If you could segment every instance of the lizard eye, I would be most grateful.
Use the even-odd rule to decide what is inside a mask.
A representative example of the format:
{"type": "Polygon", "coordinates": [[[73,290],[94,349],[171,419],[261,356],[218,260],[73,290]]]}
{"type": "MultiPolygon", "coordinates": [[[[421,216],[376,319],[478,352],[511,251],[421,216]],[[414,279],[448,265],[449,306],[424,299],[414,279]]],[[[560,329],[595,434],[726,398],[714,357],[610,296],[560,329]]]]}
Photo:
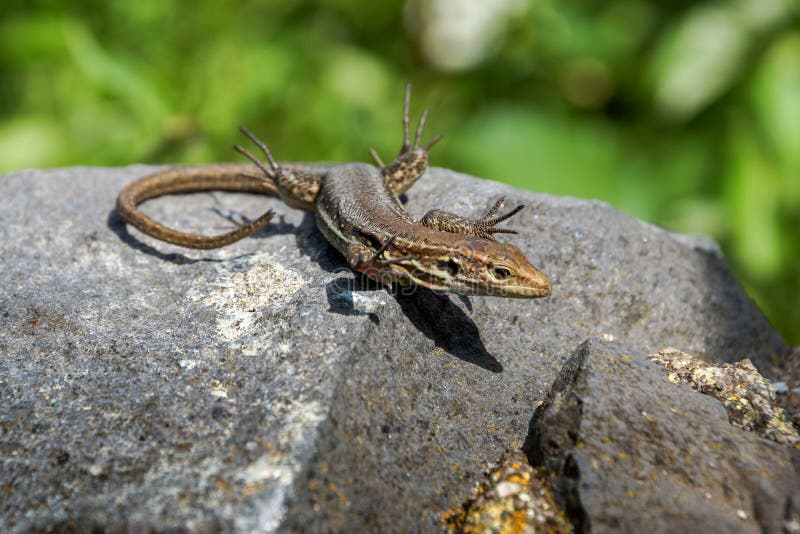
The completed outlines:
{"type": "Polygon", "coordinates": [[[490,271],[494,277],[499,280],[504,280],[508,278],[512,275],[512,272],[508,269],[500,267],[495,267],[490,271]]]}

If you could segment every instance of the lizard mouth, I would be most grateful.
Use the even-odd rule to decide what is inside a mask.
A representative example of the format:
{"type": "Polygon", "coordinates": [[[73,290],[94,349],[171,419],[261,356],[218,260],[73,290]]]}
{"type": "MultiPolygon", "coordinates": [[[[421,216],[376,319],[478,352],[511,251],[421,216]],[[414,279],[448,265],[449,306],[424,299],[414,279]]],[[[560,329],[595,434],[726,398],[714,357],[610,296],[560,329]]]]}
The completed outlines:
{"type": "Polygon", "coordinates": [[[475,294],[490,296],[496,296],[509,298],[526,298],[530,299],[548,297],[551,293],[551,284],[541,286],[509,285],[494,287],[482,287],[475,294]]]}
{"type": "Polygon", "coordinates": [[[528,276],[518,276],[499,282],[488,284],[481,284],[474,287],[476,294],[495,296],[510,298],[525,298],[529,299],[546,297],[551,295],[552,289],[552,284],[548,278],[542,273],[536,270],[528,276]]]}
{"type": "Polygon", "coordinates": [[[552,286],[549,280],[543,275],[533,284],[528,285],[511,283],[486,285],[478,282],[468,283],[470,282],[454,279],[449,280],[418,269],[408,270],[402,269],[404,278],[417,285],[433,290],[457,293],[465,295],[482,296],[496,296],[509,298],[540,298],[551,295],[552,286]]]}

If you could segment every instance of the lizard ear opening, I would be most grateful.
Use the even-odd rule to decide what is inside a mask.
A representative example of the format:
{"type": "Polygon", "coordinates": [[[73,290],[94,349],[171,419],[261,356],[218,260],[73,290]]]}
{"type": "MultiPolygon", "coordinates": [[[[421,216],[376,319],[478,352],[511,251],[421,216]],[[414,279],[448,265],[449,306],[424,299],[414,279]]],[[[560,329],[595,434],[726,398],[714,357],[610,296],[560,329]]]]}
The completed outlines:
{"type": "Polygon", "coordinates": [[[459,266],[457,262],[452,259],[447,260],[449,261],[440,261],[438,264],[439,269],[446,271],[452,276],[456,276],[459,270],[459,266]]]}

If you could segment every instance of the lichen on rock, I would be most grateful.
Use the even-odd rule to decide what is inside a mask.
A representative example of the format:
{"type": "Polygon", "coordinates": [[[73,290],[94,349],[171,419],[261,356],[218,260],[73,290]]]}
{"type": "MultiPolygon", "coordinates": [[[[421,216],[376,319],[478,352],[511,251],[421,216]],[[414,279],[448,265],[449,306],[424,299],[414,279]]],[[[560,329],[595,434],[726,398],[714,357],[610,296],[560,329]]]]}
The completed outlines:
{"type": "Polygon", "coordinates": [[[670,382],[685,382],[697,391],[717,398],[725,407],[731,424],[782,444],[800,447],[800,435],[787,418],[785,413],[776,403],[775,393],[769,383],[758,371],[748,358],[733,364],[711,365],[672,347],[666,347],[648,359],[662,365],[668,371],[670,382]]]}
{"type": "Polygon", "coordinates": [[[460,506],[450,509],[442,515],[443,531],[450,533],[569,533],[573,531],[564,511],[556,505],[550,487],[549,479],[529,464],[526,455],[518,450],[504,453],[498,463],[489,469],[480,483],[473,491],[471,498],[460,506]]]}

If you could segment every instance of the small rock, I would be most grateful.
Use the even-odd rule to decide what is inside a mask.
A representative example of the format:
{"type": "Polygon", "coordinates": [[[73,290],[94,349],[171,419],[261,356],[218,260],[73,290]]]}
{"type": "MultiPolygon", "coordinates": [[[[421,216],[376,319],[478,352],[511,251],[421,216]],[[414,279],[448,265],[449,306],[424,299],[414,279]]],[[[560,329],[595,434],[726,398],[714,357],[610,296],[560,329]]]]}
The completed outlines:
{"type": "Polygon", "coordinates": [[[102,474],[103,470],[103,466],[98,464],[92,464],[88,467],[88,471],[91,475],[96,477],[102,474]]]}
{"type": "Polygon", "coordinates": [[[771,386],[773,390],[776,394],[786,394],[789,390],[788,386],[785,382],[781,381],[776,381],[771,384],[771,386]]]}

